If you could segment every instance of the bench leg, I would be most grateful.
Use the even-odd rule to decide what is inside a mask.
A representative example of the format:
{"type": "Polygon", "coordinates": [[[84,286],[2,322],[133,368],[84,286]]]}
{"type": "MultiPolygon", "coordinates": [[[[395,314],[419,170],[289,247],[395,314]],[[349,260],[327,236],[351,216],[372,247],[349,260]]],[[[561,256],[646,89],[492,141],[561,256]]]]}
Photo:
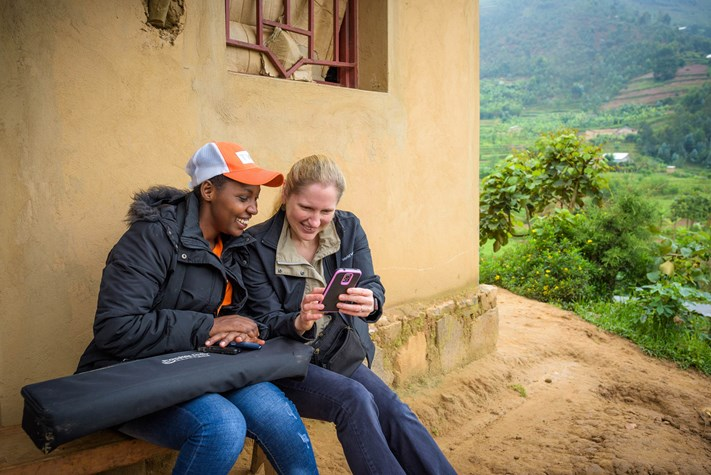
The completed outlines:
{"type": "Polygon", "coordinates": [[[274,470],[259,444],[255,440],[253,443],[251,460],[250,467],[250,473],[255,474],[257,473],[262,465],[264,466],[264,471],[265,475],[277,475],[277,472],[274,470]]]}

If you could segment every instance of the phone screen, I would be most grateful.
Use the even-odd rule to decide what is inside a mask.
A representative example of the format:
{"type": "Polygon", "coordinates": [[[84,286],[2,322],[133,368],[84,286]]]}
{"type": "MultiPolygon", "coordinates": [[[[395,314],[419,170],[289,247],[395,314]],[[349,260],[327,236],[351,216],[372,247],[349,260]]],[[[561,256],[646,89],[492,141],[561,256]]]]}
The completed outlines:
{"type": "Polygon", "coordinates": [[[357,269],[340,268],[335,271],[324,293],[324,297],[322,301],[324,308],[323,313],[329,313],[338,312],[336,305],[339,301],[338,296],[345,293],[347,289],[355,286],[361,277],[361,271],[357,269]]]}

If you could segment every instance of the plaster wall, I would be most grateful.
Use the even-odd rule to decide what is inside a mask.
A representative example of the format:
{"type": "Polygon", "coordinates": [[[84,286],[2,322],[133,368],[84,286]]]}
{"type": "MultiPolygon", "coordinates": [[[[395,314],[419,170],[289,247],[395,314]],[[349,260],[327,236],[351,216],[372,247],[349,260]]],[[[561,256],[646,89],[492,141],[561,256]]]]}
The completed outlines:
{"type": "MultiPolygon", "coordinates": [[[[478,277],[478,2],[465,0],[388,1],[387,92],[373,92],[239,74],[231,71],[224,30],[223,0],[185,0],[184,28],[171,44],[147,23],[142,1],[57,0],[53,2],[0,0],[0,158],[3,172],[0,176],[0,303],[0,426],[20,423],[22,408],[20,389],[25,384],[70,374],[91,336],[91,327],[104,257],[126,227],[122,221],[134,192],[156,183],[187,187],[183,166],[191,153],[208,140],[231,140],[245,145],[260,165],[285,171],[298,157],[321,152],[336,158],[346,174],[349,186],[339,206],[358,214],[368,234],[376,268],[386,285],[389,305],[416,301],[461,288],[475,288],[478,277]]],[[[277,194],[273,190],[263,188],[259,221],[268,217],[277,194]]]]}

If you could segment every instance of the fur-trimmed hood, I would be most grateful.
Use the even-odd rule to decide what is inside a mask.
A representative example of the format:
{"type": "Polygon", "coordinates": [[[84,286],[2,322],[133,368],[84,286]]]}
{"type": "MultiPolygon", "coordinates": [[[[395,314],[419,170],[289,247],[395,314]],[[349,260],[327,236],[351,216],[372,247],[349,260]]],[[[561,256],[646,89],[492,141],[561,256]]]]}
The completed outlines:
{"type": "Polygon", "coordinates": [[[189,193],[189,190],[181,190],[173,187],[160,185],[162,186],[153,186],[146,190],[142,190],[134,194],[132,203],[127,214],[125,221],[130,225],[138,221],[157,221],[161,215],[161,209],[164,205],[182,197],[189,193]]]}

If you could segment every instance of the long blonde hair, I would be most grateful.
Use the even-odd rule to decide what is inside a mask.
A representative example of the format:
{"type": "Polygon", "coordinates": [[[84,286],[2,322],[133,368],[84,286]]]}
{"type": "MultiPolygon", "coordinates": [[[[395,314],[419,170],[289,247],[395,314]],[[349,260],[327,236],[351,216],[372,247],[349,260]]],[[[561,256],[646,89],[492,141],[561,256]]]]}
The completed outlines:
{"type": "Polygon", "coordinates": [[[342,172],[336,163],[332,159],[320,154],[315,154],[301,159],[294,163],[291,168],[286,177],[282,190],[281,200],[278,207],[285,203],[286,199],[295,193],[299,193],[303,188],[316,183],[327,186],[332,185],[337,189],[337,201],[340,201],[346,187],[346,181],[342,172]]]}

